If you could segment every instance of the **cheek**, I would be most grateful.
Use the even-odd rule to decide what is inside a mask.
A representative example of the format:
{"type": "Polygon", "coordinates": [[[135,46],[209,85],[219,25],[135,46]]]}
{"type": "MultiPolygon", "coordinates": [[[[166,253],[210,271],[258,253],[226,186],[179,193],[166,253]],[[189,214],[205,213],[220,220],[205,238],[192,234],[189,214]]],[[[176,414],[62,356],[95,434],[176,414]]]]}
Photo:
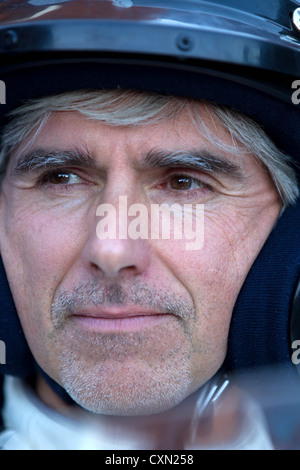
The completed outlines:
{"type": "Polygon", "coordinates": [[[74,215],[49,211],[41,211],[31,212],[23,210],[21,213],[15,215],[6,226],[6,232],[2,239],[1,246],[4,245],[4,252],[8,252],[16,258],[19,263],[18,267],[32,279],[47,278],[60,275],[68,265],[81,240],[83,234],[79,227],[85,226],[81,221],[80,214],[74,215]]]}
{"type": "Polygon", "coordinates": [[[179,282],[189,294],[194,306],[196,313],[195,319],[190,322],[188,334],[191,339],[192,349],[192,362],[194,369],[194,376],[199,377],[204,375],[203,363],[209,372],[213,370],[217,371],[224,359],[226,353],[228,332],[234,305],[245,278],[238,273],[232,250],[232,246],[220,232],[220,237],[211,236],[207,230],[203,247],[195,251],[189,251],[185,249],[185,243],[181,241],[173,241],[165,244],[161,243],[156,253],[161,259],[163,264],[168,266],[168,270],[175,282],[179,282]]]}
{"type": "Polygon", "coordinates": [[[1,243],[2,257],[13,296],[23,329],[31,350],[36,358],[40,358],[46,363],[50,362],[49,352],[45,346],[47,342],[47,333],[52,329],[51,308],[55,291],[64,278],[66,274],[79,255],[82,233],[79,227],[84,227],[78,214],[75,216],[64,214],[53,216],[52,212],[31,212],[23,210],[19,213],[15,213],[5,224],[5,230],[1,232],[1,243]]]}
{"type": "Polygon", "coordinates": [[[242,238],[246,232],[243,221],[235,220],[235,224],[227,217],[226,219],[208,214],[205,220],[204,243],[200,249],[192,251],[187,250],[185,240],[160,241],[155,244],[156,254],[168,268],[174,279],[179,280],[191,297],[197,314],[195,319],[190,326],[190,336],[192,340],[194,358],[192,362],[196,368],[201,364],[211,364],[212,368],[220,366],[226,353],[228,332],[233,309],[238,295],[253,261],[253,254],[250,258],[242,238]]]}
{"type": "MultiPolygon", "coordinates": [[[[177,279],[184,285],[196,304],[205,301],[214,305],[218,302],[222,305],[227,302],[232,308],[253,260],[249,258],[243,242],[241,227],[236,223],[233,227],[223,224],[220,218],[207,217],[205,221],[203,243],[198,243],[185,240],[162,240],[153,244],[156,254],[173,275],[177,279]],[[187,249],[187,245],[196,247],[196,249],[187,249]]],[[[202,240],[198,236],[198,241],[202,240]]]]}
{"type": "Polygon", "coordinates": [[[47,323],[54,294],[56,289],[76,257],[80,244],[80,232],[76,227],[85,225],[79,223],[76,217],[68,217],[62,214],[53,216],[52,212],[33,211],[25,210],[14,212],[13,217],[6,217],[5,223],[1,232],[1,253],[13,295],[22,323],[29,323],[27,329],[33,331],[42,322],[47,323]]]}

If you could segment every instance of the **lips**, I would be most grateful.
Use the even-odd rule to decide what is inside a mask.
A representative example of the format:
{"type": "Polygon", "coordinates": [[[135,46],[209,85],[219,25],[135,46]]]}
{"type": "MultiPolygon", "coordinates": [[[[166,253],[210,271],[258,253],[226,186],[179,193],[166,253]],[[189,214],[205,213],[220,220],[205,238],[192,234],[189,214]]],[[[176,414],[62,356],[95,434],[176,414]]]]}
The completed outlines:
{"type": "Polygon", "coordinates": [[[72,315],[72,319],[83,328],[99,331],[107,332],[108,331],[114,332],[119,331],[132,331],[138,329],[153,327],[171,316],[169,313],[160,312],[151,310],[143,310],[134,306],[120,309],[116,308],[107,310],[91,308],[83,309],[78,311],[72,315]]]}

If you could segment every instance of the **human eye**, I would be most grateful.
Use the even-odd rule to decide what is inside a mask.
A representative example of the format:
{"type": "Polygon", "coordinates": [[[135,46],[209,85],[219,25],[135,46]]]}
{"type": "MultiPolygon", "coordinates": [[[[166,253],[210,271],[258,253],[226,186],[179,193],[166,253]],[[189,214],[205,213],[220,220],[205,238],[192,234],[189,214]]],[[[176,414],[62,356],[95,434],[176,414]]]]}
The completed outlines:
{"type": "Polygon", "coordinates": [[[73,196],[77,194],[86,194],[94,190],[102,190],[105,184],[105,181],[103,177],[98,176],[91,172],[80,168],[49,168],[35,177],[34,188],[48,195],[59,196],[73,196]]]}
{"type": "Polygon", "coordinates": [[[185,197],[202,196],[207,195],[214,192],[212,185],[210,184],[211,180],[203,174],[196,173],[182,170],[182,172],[174,171],[171,172],[166,175],[163,181],[159,186],[159,189],[162,189],[168,192],[171,196],[178,197],[185,197]]]}
{"type": "Polygon", "coordinates": [[[179,202],[192,201],[206,201],[215,195],[214,185],[212,186],[210,177],[200,173],[183,169],[179,171],[173,169],[167,172],[160,180],[159,182],[154,185],[155,191],[154,195],[155,199],[171,200],[175,200],[179,202]]]}
{"type": "Polygon", "coordinates": [[[62,186],[80,184],[84,182],[82,178],[77,174],[71,171],[65,170],[52,170],[42,175],[41,175],[38,182],[40,186],[54,185],[59,186],[64,185],[62,186]]]}
{"type": "Polygon", "coordinates": [[[194,177],[188,175],[180,174],[174,174],[169,177],[169,180],[166,185],[169,190],[178,191],[189,191],[203,188],[207,189],[209,185],[204,183],[204,182],[194,177]]]}

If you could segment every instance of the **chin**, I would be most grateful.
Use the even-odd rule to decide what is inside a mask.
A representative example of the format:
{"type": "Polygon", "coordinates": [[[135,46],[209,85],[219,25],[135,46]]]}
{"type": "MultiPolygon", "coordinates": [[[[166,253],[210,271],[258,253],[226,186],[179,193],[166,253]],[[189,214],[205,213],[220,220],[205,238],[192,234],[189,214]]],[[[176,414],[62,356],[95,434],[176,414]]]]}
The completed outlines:
{"type": "Polygon", "coordinates": [[[99,414],[119,416],[140,416],[161,413],[174,407],[186,398],[190,392],[190,378],[189,374],[160,372],[152,373],[148,370],[143,370],[136,368],[127,369],[124,363],[122,368],[121,366],[113,371],[102,370],[102,374],[98,369],[97,374],[90,371],[85,373],[84,378],[82,375],[64,374],[62,385],[74,401],[83,408],[91,412],[99,414]]]}

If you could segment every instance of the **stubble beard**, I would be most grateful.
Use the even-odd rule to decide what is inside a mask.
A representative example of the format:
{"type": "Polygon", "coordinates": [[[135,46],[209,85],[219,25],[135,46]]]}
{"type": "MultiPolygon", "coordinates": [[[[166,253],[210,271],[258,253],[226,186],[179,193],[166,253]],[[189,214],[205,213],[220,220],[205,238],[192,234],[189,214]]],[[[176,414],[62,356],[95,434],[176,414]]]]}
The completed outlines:
{"type": "Polygon", "coordinates": [[[161,412],[176,406],[188,395],[192,380],[191,361],[191,343],[190,332],[186,325],[186,319],[194,317],[194,310],[175,295],[170,297],[140,286],[132,289],[130,295],[118,287],[118,299],[112,293],[114,289],[99,291],[99,285],[91,293],[91,286],[82,286],[71,294],[62,293],[52,307],[53,322],[56,327],[51,338],[61,346],[59,352],[60,383],[75,402],[85,409],[94,413],[121,416],[149,415],[161,412]],[[87,302],[87,297],[90,304],[126,303],[130,301],[140,305],[155,306],[167,310],[170,314],[158,325],[131,332],[103,333],[83,330],[75,324],[69,314],[78,304],[87,302]]]}

